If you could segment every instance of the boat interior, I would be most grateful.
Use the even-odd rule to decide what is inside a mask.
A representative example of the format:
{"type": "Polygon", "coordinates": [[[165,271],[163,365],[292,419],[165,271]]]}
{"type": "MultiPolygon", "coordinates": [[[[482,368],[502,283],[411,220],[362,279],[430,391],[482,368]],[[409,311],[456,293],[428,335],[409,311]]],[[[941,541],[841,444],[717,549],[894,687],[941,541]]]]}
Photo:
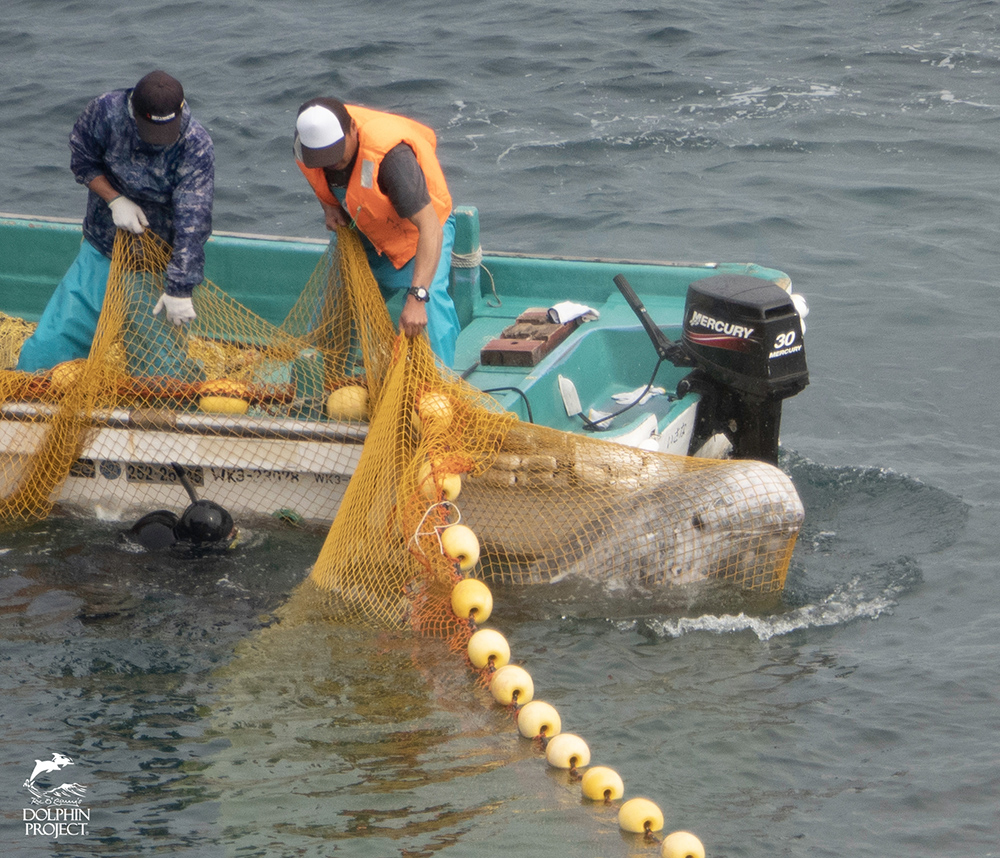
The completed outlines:
{"type": "MultiPolygon", "coordinates": [[[[482,251],[477,208],[468,205],[455,209],[456,225],[452,289],[462,327],[453,370],[481,390],[490,391],[503,406],[525,420],[577,432],[589,432],[636,441],[654,435],[659,450],[683,453],[687,438],[667,431],[680,415],[693,414],[698,394],[675,397],[676,386],[689,370],[660,359],[636,312],[613,281],[624,274],[651,319],[672,341],[680,338],[687,286],[696,279],[722,273],[754,275],[786,286],[787,278],[779,271],[738,263],[687,263],[571,258],[482,251]],[[554,325],[545,317],[547,309],[569,301],[593,311],[597,319],[554,325]],[[649,386],[656,395],[623,411],[622,395],[649,386]]],[[[279,325],[308,280],[327,244],[323,240],[216,232],[206,245],[206,277],[262,318],[279,325]]],[[[0,293],[3,313],[36,321],[58,281],[76,255],[81,229],[77,221],[0,214],[0,293]]]]}

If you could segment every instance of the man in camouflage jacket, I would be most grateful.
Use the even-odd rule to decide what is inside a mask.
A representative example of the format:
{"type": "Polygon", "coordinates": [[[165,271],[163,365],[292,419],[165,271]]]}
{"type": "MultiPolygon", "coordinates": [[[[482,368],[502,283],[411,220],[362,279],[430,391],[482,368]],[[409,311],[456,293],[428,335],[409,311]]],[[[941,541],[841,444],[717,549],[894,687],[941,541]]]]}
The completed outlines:
{"type": "Polygon", "coordinates": [[[88,354],[106,290],[115,233],[118,228],[138,233],[149,227],[173,248],[166,274],[165,292],[152,312],[179,326],[196,319],[191,297],[194,287],[203,280],[204,244],[210,235],[214,188],[214,148],[207,130],[192,117],[179,82],[163,71],[154,71],[144,77],[134,88],[111,91],[92,100],[80,115],[70,135],[71,168],[77,181],[89,189],[81,250],[47,305],[35,333],[24,344],[17,368],[36,372],[88,354]]]}

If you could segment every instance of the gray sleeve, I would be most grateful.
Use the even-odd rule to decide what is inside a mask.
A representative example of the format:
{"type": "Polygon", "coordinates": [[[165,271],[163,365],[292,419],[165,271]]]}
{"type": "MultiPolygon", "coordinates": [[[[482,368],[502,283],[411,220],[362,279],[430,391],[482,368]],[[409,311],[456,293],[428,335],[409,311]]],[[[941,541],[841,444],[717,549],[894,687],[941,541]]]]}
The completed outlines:
{"type": "Polygon", "coordinates": [[[378,184],[380,189],[390,200],[399,216],[403,218],[410,218],[431,202],[423,172],[412,149],[405,143],[399,143],[386,154],[380,164],[378,174],[378,184]]]}

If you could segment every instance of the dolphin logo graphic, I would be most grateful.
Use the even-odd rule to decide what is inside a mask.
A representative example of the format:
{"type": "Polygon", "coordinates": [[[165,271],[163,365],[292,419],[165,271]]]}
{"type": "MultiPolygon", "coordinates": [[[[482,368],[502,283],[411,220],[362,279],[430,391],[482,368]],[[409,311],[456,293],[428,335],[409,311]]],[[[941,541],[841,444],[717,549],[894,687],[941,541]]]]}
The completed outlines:
{"type": "Polygon", "coordinates": [[[54,773],[69,765],[75,764],[72,759],[66,755],[54,752],[51,760],[35,760],[36,765],[28,779],[24,782],[23,787],[30,788],[34,786],[34,782],[40,775],[48,773],[54,773]]]}

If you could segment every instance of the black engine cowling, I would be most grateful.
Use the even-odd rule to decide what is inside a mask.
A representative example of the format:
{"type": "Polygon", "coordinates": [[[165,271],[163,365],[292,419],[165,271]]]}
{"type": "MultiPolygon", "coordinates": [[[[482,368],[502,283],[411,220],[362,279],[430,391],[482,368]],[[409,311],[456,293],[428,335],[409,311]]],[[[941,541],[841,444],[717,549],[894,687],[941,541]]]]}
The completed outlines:
{"type": "Polygon", "coordinates": [[[697,280],[689,285],[683,327],[683,351],[696,368],[682,383],[681,393],[694,389],[704,398],[695,432],[696,443],[721,432],[733,442],[735,456],[777,462],[781,401],[800,392],[808,383],[801,318],[788,292],[771,282],[747,275],[717,275],[697,280]]]}
{"type": "Polygon", "coordinates": [[[752,396],[786,398],[800,392],[808,383],[801,320],[788,292],[771,282],[747,275],[719,275],[698,280],[688,286],[682,340],[696,364],[725,385],[752,396]]]}
{"type": "Polygon", "coordinates": [[[677,386],[679,397],[693,391],[702,395],[690,450],[696,453],[708,439],[723,433],[733,445],[733,453],[737,458],[759,459],[777,464],[781,401],[801,391],[808,383],[801,318],[790,293],[770,281],[747,275],[714,275],[697,280],[688,285],[681,343],[672,342],[653,321],[623,274],[613,280],[648,334],[659,357],[679,367],[695,368],[677,386]]]}

